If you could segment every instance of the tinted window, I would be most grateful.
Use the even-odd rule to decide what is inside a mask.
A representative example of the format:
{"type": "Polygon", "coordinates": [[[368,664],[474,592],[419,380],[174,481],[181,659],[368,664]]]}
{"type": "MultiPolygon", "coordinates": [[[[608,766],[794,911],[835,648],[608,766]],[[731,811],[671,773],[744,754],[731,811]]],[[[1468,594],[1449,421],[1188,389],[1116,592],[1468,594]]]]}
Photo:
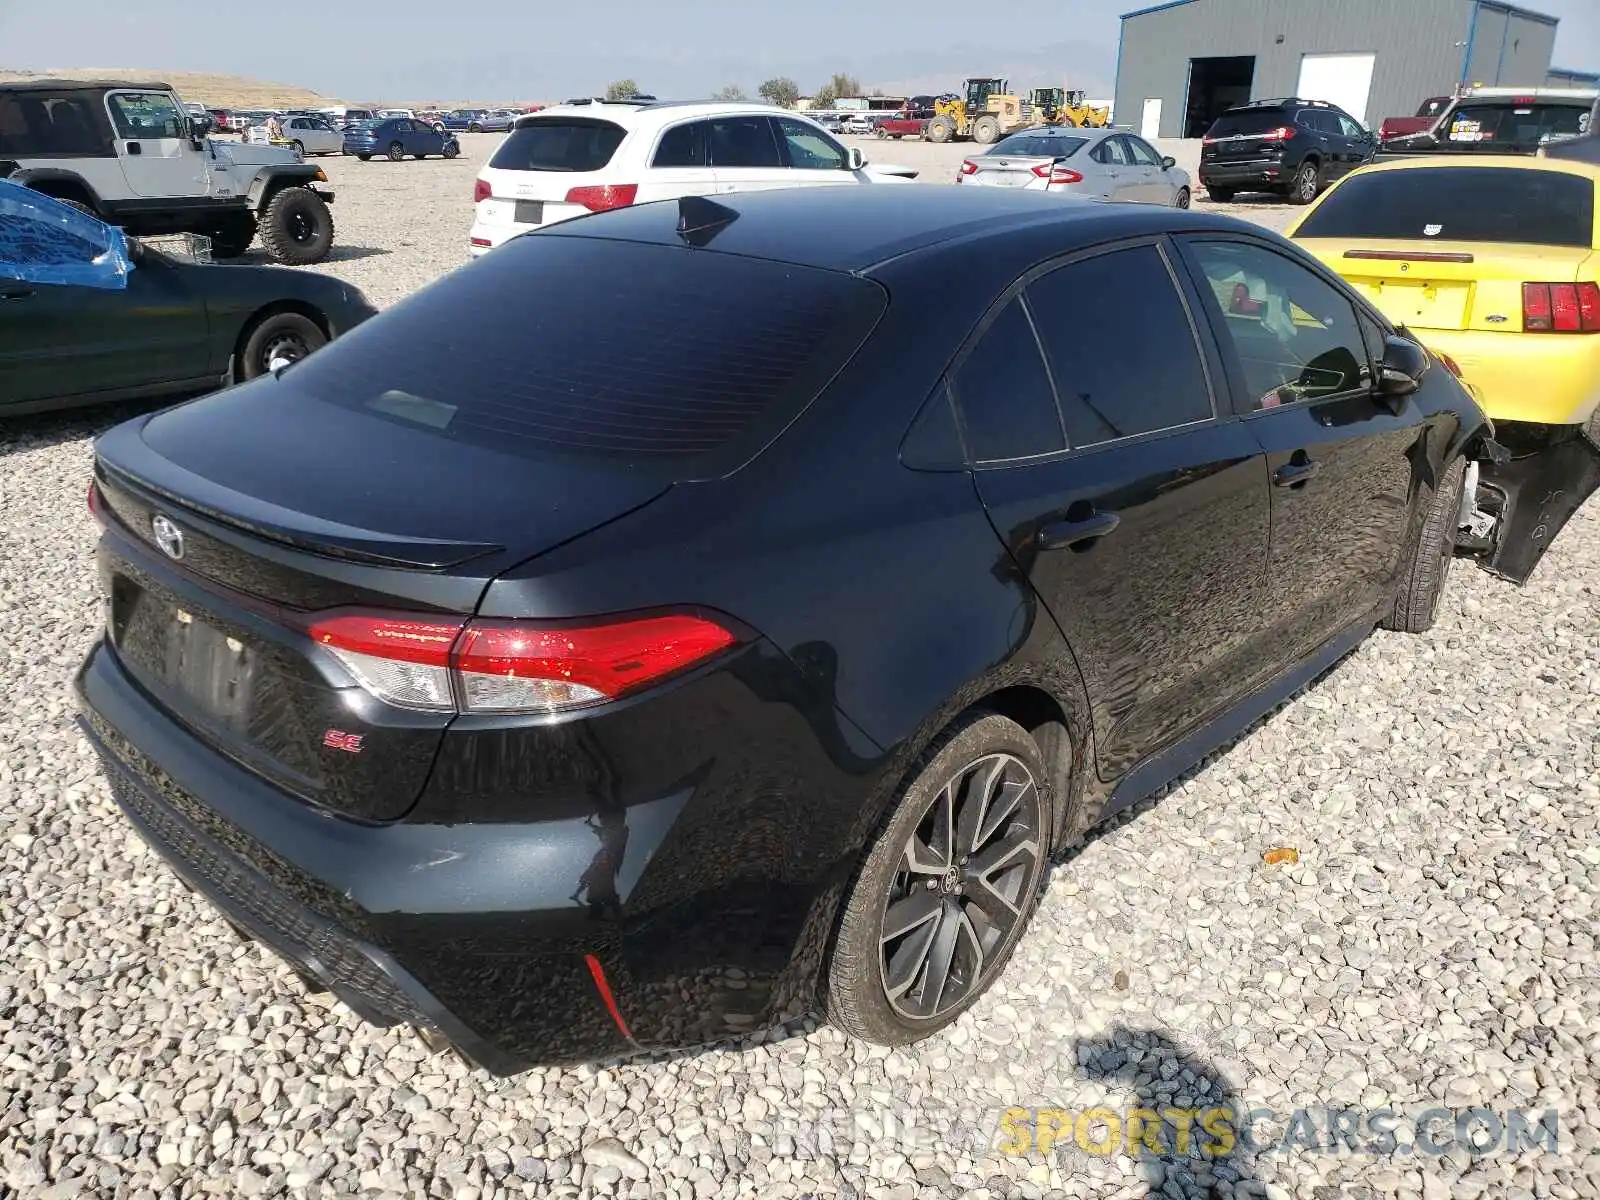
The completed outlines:
{"type": "Polygon", "coordinates": [[[506,170],[568,172],[591,172],[600,170],[608,164],[625,135],[623,128],[609,121],[580,118],[561,117],[530,121],[513,130],[497,150],[489,164],[490,168],[506,170]]]}
{"type": "Polygon", "coordinates": [[[1054,270],[1027,286],[1027,296],[1056,384],[1069,443],[1075,448],[1188,424],[1213,415],[1205,372],[1188,316],[1165,263],[1157,249],[1145,246],[1105,254],[1054,270]]]}
{"type": "Polygon", "coordinates": [[[997,142],[986,152],[991,155],[1063,158],[1070,157],[1086,144],[1086,139],[1078,137],[1046,136],[1023,134],[1016,134],[997,142]]]}
{"type": "Polygon", "coordinates": [[[773,133],[772,122],[765,116],[745,116],[716,119],[710,122],[709,138],[712,167],[747,168],[778,168],[782,166],[779,148],[773,133]]]}
{"type": "Polygon", "coordinates": [[[1245,135],[1257,135],[1293,123],[1289,113],[1281,109],[1262,109],[1227,113],[1215,122],[1207,136],[1212,138],[1245,135]]]}
{"type": "Polygon", "coordinates": [[[1066,446],[1048,376],[1031,325],[1019,302],[1014,299],[1004,308],[954,374],[954,386],[964,419],[968,452],[974,462],[1001,461],[1060,451],[1066,446]]]}
{"type": "Polygon", "coordinates": [[[95,112],[80,93],[58,94],[27,92],[23,93],[0,94],[0,155],[66,155],[99,153],[103,148],[95,112]]]}
{"type": "Polygon", "coordinates": [[[1463,104],[1449,115],[1439,136],[1451,144],[1464,144],[1488,147],[1534,147],[1547,141],[1574,137],[1589,131],[1590,102],[1545,102],[1526,105],[1496,104],[1463,104]]]}
{"type": "Polygon", "coordinates": [[[1191,247],[1223,318],[1223,323],[1242,370],[1251,409],[1269,408],[1302,400],[1322,398],[1370,386],[1371,372],[1364,340],[1349,299],[1305,267],[1269,250],[1239,243],[1197,242],[1191,247]]]}
{"type": "Polygon", "coordinates": [[[776,118],[779,136],[785,141],[790,166],[797,169],[818,170],[843,170],[848,158],[844,149],[818,129],[808,124],[789,118],[776,118]]]}
{"type": "Polygon", "coordinates": [[[1461,165],[1355,174],[1332,190],[1296,231],[1296,238],[1439,240],[1590,247],[1594,239],[1594,184],[1585,176],[1543,170],[1461,165]]]}
{"type": "Polygon", "coordinates": [[[878,287],[854,276],[755,259],[554,234],[517,238],[470,268],[453,274],[339,340],[336,353],[314,355],[293,369],[319,399],[515,455],[595,456],[639,462],[692,458],[723,447],[775,406],[796,412],[813,394],[799,385],[817,376],[818,384],[850,358],[882,309],[878,287]]]}
{"type": "Polygon", "coordinates": [[[1110,165],[1131,165],[1131,161],[1121,138],[1114,137],[1103,141],[1093,154],[1096,161],[1110,165]]]}
{"type": "Polygon", "coordinates": [[[706,124],[702,122],[692,122],[671,128],[663,134],[652,163],[653,167],[672,168],[703,168],[706,164],[706,124]]]}

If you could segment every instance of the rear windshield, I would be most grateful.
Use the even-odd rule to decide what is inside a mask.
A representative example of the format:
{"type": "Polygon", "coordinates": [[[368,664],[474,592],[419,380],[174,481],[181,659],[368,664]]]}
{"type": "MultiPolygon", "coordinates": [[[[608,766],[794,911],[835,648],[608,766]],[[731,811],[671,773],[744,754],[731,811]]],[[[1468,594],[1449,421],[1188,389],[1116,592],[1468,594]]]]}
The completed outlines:
{"type": "Polygon", "coordinates": [[[1086,144],[1086,139],[1070,137],[1029,135],[1023,134],[1006,138],[995,144],[988,154],[995,155],[1064,158],[1070,157],[1086,144]]]}
{"type": "Polygon", "coordinates": [[[515,239],[350,333],[293,368],[296,381],[321,400],[457,440],[528,458],[594,456],[691,472],[684,459],[713,455],[749,432],[753,438],[793,418],[857,349],[884,306],[880,288],[852,275],[670,246],[533,233],[515,239]]]}
{"type": "Polygon", "coordinates": [[[1549,141],[1572,138],[1588,132],[1591,108],[1588,102],[1546,102],[1521,105],[1503,102],[1494,104],[1463,104],[1450,114],[1438,136],[1450,144],[1486,147],[1536,147],[1549,141]]]}
{"type": "Polygon", "coordinates": [[[1207,135],[1211,138],[1261,134],[1293,123],[1293,114],[1281,109],[1263,109],[1237,112],[1225,114],[1216,121],[1207,135]]]}
{"type": "Polygon", "coordinates": [[[588,172],[601,170],[608,164],[626,132],[622,127],[605,120],[563,117],[531,121],[514,130],[498,149],[488,165],[496,169],[525,171],[588,172]]]}
{"type": "Polygon", "coordinates": [[[1377,239],[1415,241],[1433,238],[1450,241],[1497,242],[1590,248],[1594,239],[1594,184],[1586,177],[1556,172],[1502,167],[1421,167],[1353,176],[1334,189],[1296,231],[1296,238],[1377,239]]]}

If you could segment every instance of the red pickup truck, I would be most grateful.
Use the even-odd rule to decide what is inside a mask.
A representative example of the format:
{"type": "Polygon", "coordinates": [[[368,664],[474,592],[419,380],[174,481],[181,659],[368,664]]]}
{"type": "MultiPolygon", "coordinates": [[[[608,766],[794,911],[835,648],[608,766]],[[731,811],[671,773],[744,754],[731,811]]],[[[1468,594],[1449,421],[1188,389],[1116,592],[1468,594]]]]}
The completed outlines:
{"type": "Polygon", "coordinates": [[[876,135],[880,138],[892,138],[897,140],[907,137],[924,137],[929,119],[909,116],[902,113],[894,113],[876,121],[876,135]]]}
{"type": "Polygon", "coordinates": [[[1451,102],[1451,97],[1431,97],[1425,100],[1414,117],[1392,117],[1384,120],[1379,131],[1380,140],[1385,141],[1398,136],[1423,132],[1431,128],[1437,118],[1451,102]]]}

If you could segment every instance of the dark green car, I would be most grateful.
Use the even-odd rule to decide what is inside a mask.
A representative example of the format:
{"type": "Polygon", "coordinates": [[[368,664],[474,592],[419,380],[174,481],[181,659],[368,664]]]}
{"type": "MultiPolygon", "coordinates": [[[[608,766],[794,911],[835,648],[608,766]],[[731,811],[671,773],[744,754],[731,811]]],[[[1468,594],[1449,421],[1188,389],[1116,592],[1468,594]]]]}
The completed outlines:
{"type": "Polygon", "coordinates": [[[308,354],[377,313],[359,289],[333,278],[290,268],[240,265],[216,266],[162,252],[62,202],[0,179],[0,419],[17,414],[125,399],[199,393],[255,377],[308,354]]]}

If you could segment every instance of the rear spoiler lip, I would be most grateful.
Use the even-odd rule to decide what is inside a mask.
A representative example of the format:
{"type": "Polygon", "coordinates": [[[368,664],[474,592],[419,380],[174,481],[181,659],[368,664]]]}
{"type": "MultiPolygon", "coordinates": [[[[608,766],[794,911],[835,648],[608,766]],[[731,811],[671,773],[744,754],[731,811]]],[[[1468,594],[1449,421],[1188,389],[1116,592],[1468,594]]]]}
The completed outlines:
{"type": "Polygon", "coordinates": [[[233,490],[190,471],[158,455],[143,442],[142,429],[151,417],[147,416],[114,428],[97,439],[94,473],[148,498],[296,551],[365,565],[441,571],[505,549],[496,544],[407,537],[352,527],[284,509],[233,490]],[[166,476],[172,484],[156,482],[166,476]],[[181,485],[184,494],[172,490],[181,485]]]}
{"type": "Polygon", "coordinates": [[[1349,259],[1386,261],[1408,261],[1470,264],[1475,262],[1475,255],[1467,252],[1427,251],[1347,250],[1342,257],[1349,259]]]}

